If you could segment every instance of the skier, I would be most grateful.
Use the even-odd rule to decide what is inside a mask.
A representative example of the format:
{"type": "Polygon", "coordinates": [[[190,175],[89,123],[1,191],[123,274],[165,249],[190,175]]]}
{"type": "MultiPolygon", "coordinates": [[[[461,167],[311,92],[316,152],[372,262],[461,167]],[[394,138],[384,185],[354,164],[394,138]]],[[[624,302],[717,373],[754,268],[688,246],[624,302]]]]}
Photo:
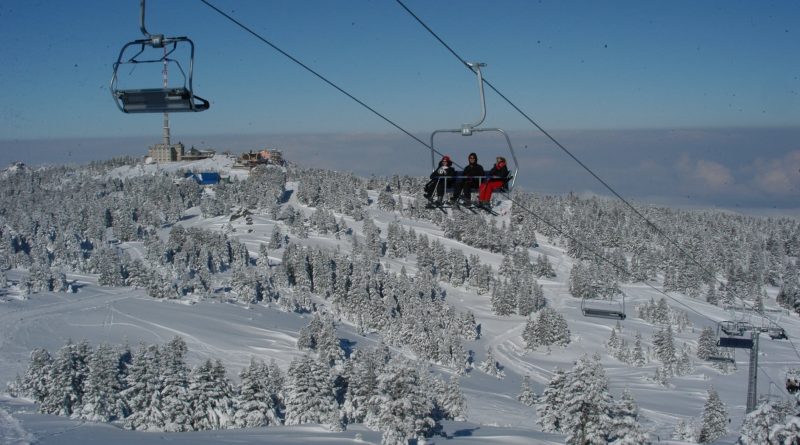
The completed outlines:
{"type": "Polygon", "coordinates": [[[489,172],[487,181],[481,184],[479,191],[479,206],[488,208],[490,206],[490,202],[493,191],[504,186],[508,179],[509,171],[506,165],[506,161],[504,157],[498,156],[494,165],[489,172]]]}
{"type": "Polygon", "coordinates": [[[455,171],[452,165],[451,159],[448,155],[444,155],[440,161],[437,168],[430,175],[430,181],[425,186],[425,198],[432,202],[432,198],[434,191],[437,196],[435,203],[437,206],[442,204],[445,189],[447,181],[455,175],[455,171]]]}

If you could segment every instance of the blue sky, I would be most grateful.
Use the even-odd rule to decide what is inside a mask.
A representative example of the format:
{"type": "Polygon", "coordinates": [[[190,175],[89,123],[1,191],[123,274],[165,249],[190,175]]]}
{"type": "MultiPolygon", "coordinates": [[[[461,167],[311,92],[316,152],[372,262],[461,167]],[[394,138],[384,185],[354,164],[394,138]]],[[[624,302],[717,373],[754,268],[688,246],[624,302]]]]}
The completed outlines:
{"type": "MultiPolygon", "coordinates": [[[[726,207],[796,208],[800,187],[800,59],[800,4],[796,2],[708,1],[585,1],[403,1],[465,59],[486,62],[485,77],[626,197],[726,207]]],[[[280,145],[290,158],[363,173],[425,174],[430,162],[427,149],[240,29],[197,0],[149,0],[146,25],[150,32],[189,36],[196,43],[195,92],[213,103],[209,112],[172,115],[173,136],[189,144],[235,150],[280,145]]],[[[108,90],[111,66],[123,44],[140,37],[138,0],[62,2],[3,0],[0,12],[0,164],[16,159],[34,163],[63,156],[80,163],[97,152],[139,154],[160,136],[160,115],[126,115],[116,110],[108,90]]],[[[476,78],[393,0],[306,1],[213,0],[218,6],[424,141],[433,129],[457,127],[478,117],[476,78]]],[[[601,187],[493,92],[487,91],[487,126],[508,129],[519,152],[524,188],[552,193],[603,192],[601,187]]],[[[442,146],[458,159],[466,148],[476,149],[487,164],[503,141],[454,137],[442,146]]]]}

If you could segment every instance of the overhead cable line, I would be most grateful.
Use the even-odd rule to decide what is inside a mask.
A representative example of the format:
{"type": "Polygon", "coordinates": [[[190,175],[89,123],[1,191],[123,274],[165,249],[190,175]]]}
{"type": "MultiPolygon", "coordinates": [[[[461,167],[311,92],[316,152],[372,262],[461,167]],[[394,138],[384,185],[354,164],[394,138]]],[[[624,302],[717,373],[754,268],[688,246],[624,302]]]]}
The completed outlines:
{"type": "Polygon", "coordinates": [[[430,148],[427,144],[367,104],[363,102],[316,71],[277,46],[235,18],[221,10],[206,0],[199,0],[203,3],[256,38],[269,46],[301,67],[332,87],[385,121],[394,127],[420,143],[430,148]]]}
{"type": "MultiPolygon", "coordinates": [[[[676,241],[649,219],[568,149],[505,95],[501,92],[484,76],[481,80],[492,89],[499,96],[560,149],[571,158],[623,203],[649,226],[676,248],[687,258],[701,269],[708,276],[712,278],[724,288],[728,286],[703,264],[698,261],[692,254],[688,252],[676,241]]],[[[434,31],[418,16],[400,0],[395,1],[406,11],[438,41],[463,65],[471,71],[472,69],[468,62],[463,58],[434,31]]],[[[783,329],[779,324],[762,311],[759,311],[742,297],[738,296],[744,305],[763,317],[776,326],[783,329]]],[[[792,340],[788,339],[799,359],[800,353],[792,340]]]]}

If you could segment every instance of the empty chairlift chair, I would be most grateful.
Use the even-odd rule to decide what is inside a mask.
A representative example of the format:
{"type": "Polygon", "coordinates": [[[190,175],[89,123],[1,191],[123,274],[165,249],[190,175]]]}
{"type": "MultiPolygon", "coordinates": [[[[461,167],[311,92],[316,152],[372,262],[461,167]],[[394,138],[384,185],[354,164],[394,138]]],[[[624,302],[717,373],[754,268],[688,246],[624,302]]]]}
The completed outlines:
{"type": "Polygon", "coordinates": [[[753,327],[750,323],[742,321],[721,321],[718,326],[718,347],[729,348],[751,349],[753,346],[753,339],[745,336],[748,332],[753,332],[753,327]]]}
{"type": "Polygon", "coordinates": [[[626,298],[622,292],[620,300],[609,300],[593,299],[584,297],[581,302],[581,309],[584,316],[590,317],[605,318],[623,320],[626,318],[624,298],[626,298]]]}
{"type": "Polygon", "coordinates": [[[126,113],[154,113],[197,112],[207,110],[210,105],[208,101],[196,95],[193,87],[194,44],[188,37],[166,37],[161,34],[151,34],[147,32],[144,23],[145,0],[141,0],[140,28],[145,38],[132,41],[124,45],[120,52],[117,60],[113,65],[113,74],[110,88],[113,99],[120,110],[126,113]],[[145,79],[146,84],[151,85],[160,81],[160,87],[136,88],[122,85],[131,81],[121,82],[120,69],[127,66],[134,68],[140,65],[151,65],[154,64],[163,64],[162,77],[154,79],[145,79]],[[168,84],[167,73],[169,67],[176,67],[183,80],[171,86],[168,84]],[[179,50],[188,49],[188,74],[184,69],[177,57],[179,50]]]}

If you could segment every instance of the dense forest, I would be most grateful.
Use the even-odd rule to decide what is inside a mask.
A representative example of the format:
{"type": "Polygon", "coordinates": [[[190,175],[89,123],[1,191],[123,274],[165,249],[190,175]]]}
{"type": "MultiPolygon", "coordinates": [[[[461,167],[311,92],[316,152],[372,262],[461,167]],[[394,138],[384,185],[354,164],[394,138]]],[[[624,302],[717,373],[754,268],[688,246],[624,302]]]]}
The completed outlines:
{"type": "MultiPolygon", "coordinates": [[[[285,371],[257,360],[241,372],[238,386],[228,381],[223,364],[211,359],[191,369],[185,362],[186,345],[179,337],[164,345],[117,346],[70,342],[55,354],[41,349],[32,352],[29,370],[10,387],[12,393],[33,398],[44,412],[93,420],[122,422],[128,429],[180,431],[317,422],[333,429],[360,422],[384,432],[384,444],[433,435],[442,419],[459,419],[466,410],[458,382],[423,373],[413,363],[384,349],[351,351],[335,334],[335,323],[351,323],[361,334],[377,334],[387,346],[406,348],[419,360],[442,366],[459,375],[475,369],[501,379],[504,371],[489,349],[486,360],[478,364],[465,343],[482,336],[474,315],[449,306],[443,283],[489,296],[495,315],[527,317],[523,337],[528,350],[568,347],[571,338],[568,323],[548,302],[538,280],[554,278],[557,272],[546,256],[531,257],[528,248],[537,245],[539,236],[576,259],[567,278],[571,295],[579,299],[615,299],[621,292],[621,284],[658,281],[665,292],[676,292],[724,307],[746,307],[763,312],[768,287],[779,289],[776,302],[790,311],[800,312],[800,221],[793,218],[766,218],[709,210],[683,210],[637,204],[634,212],[624,203],[609,199],[513,192],[510,218],[501,224],[481,213],[465,212],[455,215],[422,206],[422,177],[363,178],[327,170],[264,166],[254,168],[246,179],[225,181],[208,190],[181,173],[123,174],[140,168],[134,159],[120,159],[83,166],[6,169],[0,178],[0,291],[11,284],[4,274],[11,269],[27,271],[18,286],[26,294],[76,291],[67,273],[96,274],[100,285],[140,287],[153,299],[177,299],[192,295],[249,304],[275,304],[283,310],[313,315],[296,344],[308,354],[285,371]],[[230,223],[215,231],[179,224],[191,208],[205,218],[237,218],[256,213],[278,221],[270,239],[252,252],[238,240],[230,223]],[[367,210],[372,204],[382,211],[440,226],[445,237],[504,257],[498,269],[394,220],[380,230],[367,210]],[[303,244],[314,233],[348,241],[351,249],[329,250],[303,244]],[[388,268],[387,259],[402,259],[416,265],[415,273],[388,268]],[[121,243],[141,243],[143,258],[128,255],[121,243]],[[357,233],[349,227],[344,217],[361,225],[357,233]]],[[[568,443],[642,443],[647,440],[637,421],[637,407],[629,393],[614,401],[598,358],[583,357],[571,371],[557,371],[541,397],[523,384],[519,402],[537,406],[543,431],[566,433],[568,443]]],[[[670,377],[690,373],[695,359],[723,356],[711,331],[702,331],[696,350],[674,341],[672,332],[687,329],[688,317],[662,299],[636,308],[640,318],[660,327],[645,350],[641,333],[612,329],[606,352],[631,368],[659,361],[653,381],[666,385],[670,377]]],[[[723,407],[711,389],[701,425],[675,432],[679,439],[712,440],[725,430],[723,407]]],[[[771,413],[757,412],[790,429],[794,407],[776,406],[771,413]]],[[[732,372],[736,365],[722,361],[714,365],[722,372],[732,372]]]]}

